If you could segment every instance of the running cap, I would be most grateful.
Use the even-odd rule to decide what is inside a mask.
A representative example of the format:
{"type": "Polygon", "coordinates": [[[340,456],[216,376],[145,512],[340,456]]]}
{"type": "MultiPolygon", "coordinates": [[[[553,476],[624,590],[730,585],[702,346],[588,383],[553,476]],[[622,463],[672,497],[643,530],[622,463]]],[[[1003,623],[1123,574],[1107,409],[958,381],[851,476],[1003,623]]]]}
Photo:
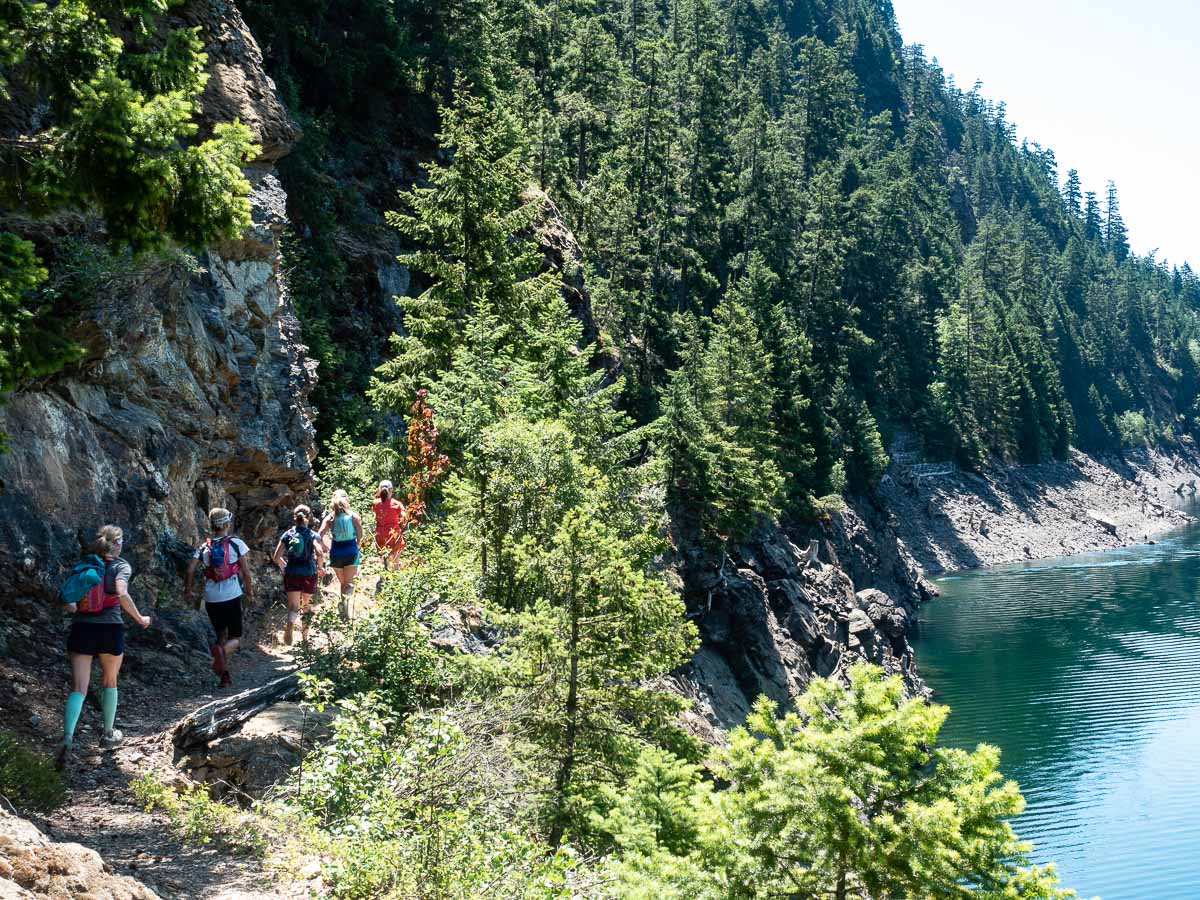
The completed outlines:
{"type": "Polygon", "coordinates": [[[380,482],[379,487],[380,489],[384,490],[393,491],[393,485],[390,480],[384,480],[380,482]]]}

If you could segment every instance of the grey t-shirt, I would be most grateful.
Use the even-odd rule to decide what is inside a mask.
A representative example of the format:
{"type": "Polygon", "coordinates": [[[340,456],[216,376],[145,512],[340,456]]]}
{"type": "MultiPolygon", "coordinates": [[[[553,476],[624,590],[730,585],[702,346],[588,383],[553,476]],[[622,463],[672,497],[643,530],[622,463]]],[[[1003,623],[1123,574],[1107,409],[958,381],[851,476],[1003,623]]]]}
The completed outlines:
{"type": "MultiPolygon", "coordinates": [[[[132,576],[132,568],[128,562],[120,558],[106,560],[106,569],[104,581],[104,589],[106,593],[117,594],[116,582],[123,579],[128,584],[132,576]]],[[[117,605],[98,613],[90,614],[75,614],[74,621],[83,623],[98,624],[124,624],[121,606],[117,605]]]]}

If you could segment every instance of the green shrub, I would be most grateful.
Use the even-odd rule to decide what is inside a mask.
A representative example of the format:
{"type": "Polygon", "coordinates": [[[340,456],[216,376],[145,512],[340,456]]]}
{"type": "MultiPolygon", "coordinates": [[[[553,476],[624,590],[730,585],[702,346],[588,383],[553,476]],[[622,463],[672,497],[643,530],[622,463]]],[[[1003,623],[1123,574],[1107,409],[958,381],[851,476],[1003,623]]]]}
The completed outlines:
{"type": "Polygon", "coordinates": [[[7,731],[0,731],[0,793],[17,811],[47,813],[59,806],[66,798],[66,788],[50,757],[27,746],[15,735],[7,731]]]}
{"type": "Polygon", "coordinates": [[[239,810],[213,799],[202,785],[193,785],[179,794],[147,774],[132,782],[131,791],[135,799],[147,812],[158,809],[166,813],[174,829],[185,842],[199,845],[215,843],[228,852],[238,855],[263,857],[267,849],[267,841],[261,821],[252,814],[239,810]]]}
{"type": "Polygon", "coordinates": [[[418,622],[418,611],[428,599],[447,596],[439,590],[440,579],[426,567],[384,574],[377,593],[378,607],[356,620],[348,629],[329,613],[317,613],[313,626],[328,639],[321,649],[313,647],[301,655],[312,674],[331,683],[334,696],[346,696],[370,691],[379,693],[396,712],[410,709],[435,693],[444,679],[444,659],[430,646],[428,631],[418,622]]]}
{"type": "Polygon", "coordinates": [[[533,819],[537,791],[526,782],[521,763],[512,755],[507,732],[514,726],[502,703],[462,703],[434,714],[414,714],[402,723],[392,715],[378,695],[371,694],[339,702],[341,712],[329,742],[306,759],[298,804],[300,814],[317,827],[317,837],[311,847],[321,854],[328,896],[341,898],[577,897],[580,878],[586,876],[569,850],[553,853],[534,836],[533,819]]]}
{"type": "Polygon", "coordinates": [[[1116,417],[1116,424],[1122,447],[1135,448],[1155,443],[1156,435],[1156,430],[1152,422],[1148,421],[1145,415],[1140,412],[1131,410],[1122,413],[1116,417]]]}

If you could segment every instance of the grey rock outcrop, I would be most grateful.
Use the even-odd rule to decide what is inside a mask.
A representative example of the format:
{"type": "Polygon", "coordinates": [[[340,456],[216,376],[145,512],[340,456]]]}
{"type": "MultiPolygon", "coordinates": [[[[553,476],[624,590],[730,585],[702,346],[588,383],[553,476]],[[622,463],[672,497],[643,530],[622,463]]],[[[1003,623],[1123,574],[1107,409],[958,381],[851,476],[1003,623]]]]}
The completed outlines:
{"type": "Polygon", "coordinates": [[[225,504],[237,514],[236,530],[253,545],[268,550],[289,506],[310,489],[315,435],[307,397],[315,382],[315,364],[307,359],[281,270],[279,239],[286,223],[284,191],[267,162],[284,154],[297,134],[261,65],[261,55],[232,3],[194,0],[178,12],[186,23],[199,25],[211,59],[205,114],[210,121],[236,116],[249,124],[264,149],[261,160],[249,169],[253,223],[239,239],[206,249],[196,259],[179,253],[104,275],[70,332],[85,351],[84,358],[58,375],[9,396],[0,408],[0,425],[10,449],[0,456],[0,591],[10,604],[20,595],[47,599],[80,551],[80,540],[105,521],[120,524],[127,534],[123,555],[135,565],[133,591],[139,602],[154,606],[154,598],[178,588],[178,571],[200,539],[207,507],[225,504]]]}
{"type": "Polygon", "coordinates": [[[159,895],[134,879],[115,874],[96,851],[75,843],[59,843],[51,841],[33,825],[0,809],[0,896],[6,900],[22,900],[36,898],[109,898],[113,900],[155,900],[159,895]]]}
{"type": "Polygon", "coordinates": [[[898,602],[877,587],[856,591],[853,579],[830,558],[834,544],[827,539],[815,562],[780,529],[765,525],[751,540],[736,548],[724,563],[688,580],[689,614],[700,630],[702,648],[675,681],[678,689],[696,702],[691,729],[710,739],[742,721],[755,699],[761,694],[786,707],[801,695],[812,677],[842,676],[856,661],[872,662],[892,674],[900,674],[914,692],[924,691],[905,635],[911,609],[907,597],[898,602]]]}
{"type": "Polygon", "coordinates": [[[214,123],[237,120],[248,127],[256,143],[261,147],[258,163],[272,163],[286,155],[299,136],[299,131],[277,94],[275,85],[264,69],[262,53],[234,3],[224,0],[188,0],[175,14],[185,27],[199,27],[208,63],[209,78],[202,96],[202,132],[206,137],[214,123]]]}

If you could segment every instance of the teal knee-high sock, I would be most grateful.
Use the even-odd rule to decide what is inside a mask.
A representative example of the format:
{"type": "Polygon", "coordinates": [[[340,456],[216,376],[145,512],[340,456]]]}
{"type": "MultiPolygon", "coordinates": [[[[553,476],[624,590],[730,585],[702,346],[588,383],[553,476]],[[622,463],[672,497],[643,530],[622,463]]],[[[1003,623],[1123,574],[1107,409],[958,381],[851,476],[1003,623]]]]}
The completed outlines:
{"type": "Polygon", "coordinates": [[[66,701],[64,715],[64,741],[69,747],[73,742],[73,737],[84,705],[85,695],[77,691],[71,691],[66,701]]]}
{"type": "Polygon", "coordinates": [[[105,730],[112,730],[114,725],[118,701],[118,688],[102,688],[102,707],[105,730]]]}

